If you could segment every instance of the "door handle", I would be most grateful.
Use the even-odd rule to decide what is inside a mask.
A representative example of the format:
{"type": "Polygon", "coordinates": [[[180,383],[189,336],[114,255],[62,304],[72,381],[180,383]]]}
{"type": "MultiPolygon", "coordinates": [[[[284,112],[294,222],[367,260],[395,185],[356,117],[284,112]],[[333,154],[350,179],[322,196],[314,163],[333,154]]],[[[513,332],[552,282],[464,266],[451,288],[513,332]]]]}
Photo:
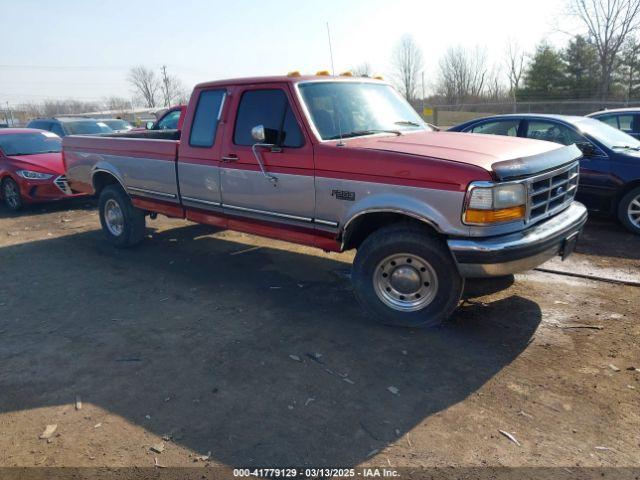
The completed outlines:
{"type": "Polygon", "coordinates": [[[234,162],[239,160],[238,156],[234,154],[230,154],[226,156],[223,156],[221,159],[222,162],[234,162]]]}

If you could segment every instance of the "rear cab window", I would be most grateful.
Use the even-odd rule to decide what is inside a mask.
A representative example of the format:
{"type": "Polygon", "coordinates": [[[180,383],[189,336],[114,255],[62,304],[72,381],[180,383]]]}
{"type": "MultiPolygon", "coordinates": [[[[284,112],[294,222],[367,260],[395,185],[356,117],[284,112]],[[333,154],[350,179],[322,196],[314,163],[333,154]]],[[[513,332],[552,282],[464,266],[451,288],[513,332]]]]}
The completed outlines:
{"type": "Polygon", "coordinates": [[[214,90],[205,90],[200,93],[198,100],[190,133],[189,141],[189,145],[193,147],[208,148],[214,145],[218,125],[226,93],[226,89],[216,89],[214,90]]]}
{"type": "Polygon", "coordinates": [[[252,129],[258,125],[263,125],[265,130],[265,142],[282,147],[297,148],[304,146],[304,138],[286,95],[282,89],[271,89],[247,90],[242,95],[236,117],[234,130],[233,143],[240,146],[250,146],[256,143],[251,134],[252,129]]]}

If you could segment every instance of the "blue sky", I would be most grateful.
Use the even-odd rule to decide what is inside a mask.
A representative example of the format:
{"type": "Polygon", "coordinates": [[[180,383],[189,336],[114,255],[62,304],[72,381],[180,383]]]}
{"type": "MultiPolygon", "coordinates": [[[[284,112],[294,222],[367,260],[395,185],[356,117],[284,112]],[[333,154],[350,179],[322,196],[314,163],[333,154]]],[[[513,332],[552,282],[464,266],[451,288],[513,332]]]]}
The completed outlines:
{"type": "Polygon", "coordinates": [[[326,22],[330,23],[336,71],[345,70],[367,60],[376,72],[388,76],[393,46],[404,33],[412,34],[424,51],[427,83],[436,79],[438,58],[449,45],[485,46],[494,61],[501,62],[508,37],[514,37],[528,50],[544,37],[557,44],[567,37],[557,33],[557,20],[563,12],[562,0],[537,0],[533,2],[515,2],[511,0],[452,1],[328,0],[319,1],[255,0],[225,2],[210,0],[58,0],[54,2],[35,0],[0,0],[2,16],[2,40],[0,46],[0,101],[18,102],[71,97],[86,100],[97,100],[109,95],[132,96],[125,76],[131,66],[141,64],[158,69],[163,63],[189,87],[201,81],[238,76],[281,74],[294,69],[309,73],[330,67],[326,22]]]}

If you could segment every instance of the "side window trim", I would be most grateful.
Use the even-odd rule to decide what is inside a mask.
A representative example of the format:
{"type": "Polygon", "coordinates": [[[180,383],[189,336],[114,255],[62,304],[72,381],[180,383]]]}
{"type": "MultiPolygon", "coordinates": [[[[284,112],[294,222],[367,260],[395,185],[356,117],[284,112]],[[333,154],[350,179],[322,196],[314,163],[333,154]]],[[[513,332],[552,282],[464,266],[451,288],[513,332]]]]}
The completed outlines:
{"type": "Polygon", "coordinates": [[[198,99],[194,113],[194,117],[191,124],[191,131],[189,135],[189,147],[198,148],[210,148],[214,146],[216,142],[216,138],[218,133],[217,125],[219,124],[224,105],[229,95],[226,88],[218,88],[216,89],[202,90],[199,94],[198,99]],[[192,137],[193,129],[196,119],[196,117],[202,96],[205,92],[212,92],[215,91],[222,91],[222,97],[219,108],[218,107],[218,112],[215,118],[216,124],[216,128],[210,145],[197,145],[192,143],[192,137]]]}

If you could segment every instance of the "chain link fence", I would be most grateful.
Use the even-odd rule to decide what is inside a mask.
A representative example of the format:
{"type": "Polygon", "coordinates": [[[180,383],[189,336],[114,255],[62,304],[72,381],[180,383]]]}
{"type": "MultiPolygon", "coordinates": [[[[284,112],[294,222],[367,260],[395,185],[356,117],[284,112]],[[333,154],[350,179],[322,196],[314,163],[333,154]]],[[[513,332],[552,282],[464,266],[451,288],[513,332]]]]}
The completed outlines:
{"type": "Polygon", "coordinates": [[[435,105],[430,108],[425,108],[423,115],[425,120],[440,127],[450,127],[466,121],[492,115],[514,113],[537,113],[571,115],[578,115],[582,116],[599,110],[637,106],[640,106],[640,99],[625,101],[575,100],[518,102],[484,103],[474,103],[451,105],[435,105]]]}

